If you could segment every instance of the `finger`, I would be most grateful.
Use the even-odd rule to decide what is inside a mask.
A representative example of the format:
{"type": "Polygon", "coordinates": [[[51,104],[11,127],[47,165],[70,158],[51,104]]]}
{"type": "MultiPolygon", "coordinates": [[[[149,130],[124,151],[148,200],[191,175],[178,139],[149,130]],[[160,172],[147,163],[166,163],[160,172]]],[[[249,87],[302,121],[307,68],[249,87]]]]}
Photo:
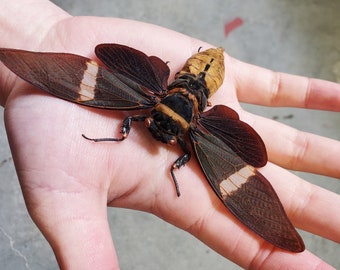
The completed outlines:
{"type": "Polygon", "coordinates": [[[229,259],[240,266],[245,269],[259,269],[263,270],[280,269],[304,270],[329,269],[335,269],[313,254],[306,250],[301,253],[296,253],[286,252],[272,246],[263,240],[251,233],[240,224],[235,224],[226,226],[228,217],[226,216],[216,214],[211,216],[211,220],[207,221],[201,229],[196,231],[192,234],[223,256],[229,259]]]}
{"type": "MultiPolygon", "coordinates": [[[[50,244],[54,252],[61,269],[118,269],[118,261],[113,244],[106,215],[106,207],[105,202],[96,204],[98,201],[97,195],[91,192],[70,194],[63,194],[62,191],[56,193],[56,197],[52,194],[40,190],[39,196],[46,199],[39,202],[36,198],[34,201],[34,209],[28,206],[31,216],[50,244]],[[87,196],[82,198],[85,194],[87,196]]],[[[32,205],[30,202],[26,204],[32,205]]],[[[57,181],[60,179],[53,179],[57,181]]]]}
{"type": "Polygon", "coordinates": [[[107,221],[101,220],[97,220],[93,217],[86,219],[72,219],[64,221],[65,225],[54,227],[55,231],[53,234],[50,234],[46,237],[53,249],[59,265],[61,269],[118,269],[118,262],[112,241],[112,239],[107,221]]]}
{"type": "Polygon", "coordinates": [[[280,269],[301,270],[305,269],[306,270],[315,270],[319,269],[330,270],[336,270],[334,268],[314,255],[307,251],[297,254],[284,253],[278,252],[274,252],[271,253],[267,252],[260,252],[247,268],[248,269],[280,269]]]}
{"type": "Polygon", "coordinates": [[[340,203],[340,196],[337,194],[312,184],[285,170],[273,164],[269,163],[268,165],[261,169],[261,171],[272,184],[278,195],[290,219],[295,226],[304,230],[331,240],[336,242],[340,242],[340,232],[338,229],[340,225],[340,217],[338,214],[338,210],[340,203]]]}
{"type": "Polygon", "coordinates": [[[335,140],[320,136],[298,130],[273,120],[253,115],[249,113],[242,114],[242,118],[257,130],[261,137],[264,141],[268,152],[268,156],[270,161],[281,166],[288,169],[308,172],[325,175],[333,177],[340,178],[340,168],[338,165],[338,161],[340,150],[340,142],[335,140]],[[319,149],[325,149],[322,151],[319,149]]]}
{"type": "MultiPolygon", "coordinates": [[[[336,194],[313,185],[286,171],[272,164],[270,164],[261,170],[273,185],[279,196],[290,219],[294,225],[302,229],[332,240],[336,242],[340,242],[340,233],[338,229],[340,225],[340,219],[337,214],[340,203],[340,197],[336,194]]],[[[242,266],[248,269],[319,269],[320,265],[323,265],[324,269],[334,269],[319,258],[307,251],[299,254],[287,253],[275,248],[271,250],[266,242],[257,239],[246,232],[237,232],[237,228],[223,228],[223,226],[216,228],[216,224],[220,223],[212,218],[214,224],[210,224],[212,230],[218,230],[218,239],[227,239],[232,242],[234,239],[236,244],[233,250],[224,249],[224,244],[220,242],[223,252],[233,252],[229,256],[233,257],[238,261],[245,257],[244,254],[250,255],[242,266]],[[233,232],[232,235],[224,231],[233,232]]],[[[221,246],[216,247],[221,249],[221,246]]]]}
{"type": "Polygon", "coordinates": [[[340,111],[340,84],[323,80],[316,79],[276,72],[249,64],[233,59],[231,67],[235,80],[235,84],[240,101],[250,103],[268,106],[285,106],[336,111],[340,111]]]}
{"type": "MultiPolygon", "coordinates": [[[[273,246],[253,233],[239,222],[224,206],[209,188],[207,183],[203,182],[207,189],[205,193],[200,192],[201,186],[191,183],[195,180],[192,176],[190,183],[182,182],[183,197],[178,200],[187,200],[184,207],[171,212],[183,213],[183,222],[187,225],[182,227],[222,255],[247,269],[317,269],[321,265],[326,269],[334,269],[314,255],[307,251],[298,254],[283,251],[273,246]],[[195,186],[195,190],[186,186],[195,186]],[[193,210],[195,206],[200,210],[193,210]],[[206,193],[211,193],[209,197],[206,193]]],[[[273,185],[284,206],[289,217],[295,225],[303,229],[336,241],[340,241],[340,234],[338,230],[340,223],[340,219],[336,218],[328,222],[338,211],[337,207],[340,202],[338,196],[307,183],[290,173],[272,164],[270,164],[261,170],[273,185]]],[[[176,200],[173,205],[177,204],[176,200]]]]}

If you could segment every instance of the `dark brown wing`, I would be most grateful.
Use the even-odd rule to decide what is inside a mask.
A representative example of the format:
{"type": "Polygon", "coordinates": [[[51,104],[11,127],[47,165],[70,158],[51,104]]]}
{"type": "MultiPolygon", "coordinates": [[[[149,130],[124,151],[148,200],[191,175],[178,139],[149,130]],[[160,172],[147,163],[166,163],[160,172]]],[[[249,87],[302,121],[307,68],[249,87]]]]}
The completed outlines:
{"type": "Polygon", "coordinates": [[[78,55],[62,53],[41,53],[10,49],[0,49],[0,60],[10,69],[20,77],[35,86],[51,94],[63,99],[84,105],[109,109],[113,109],[124,110],[150,108],[156,103],[157,97],[152,92],[148,91],[137,82],[127,77],[120,74],[114,74],[103,67],[99,66],[95,61],[78,55]]]}
{"type": "Polygon", "coordinates": [[[289,220],[277,195],[271,185],[263,175],[258,172],[255,168],[249,165],[240,157],[226,144],[221,140],[210,134],[198,126],[198,128],[190,130],[190,137],[196,156],[205,175],[214,191],[228,209],[246,226],[269,242],[278,247],[294,252],[301,252],[305,249],[303,241],[289,220]]]}
{"type": "Polygon", "coordinates": [[[98,58],[110,69],[115,73],[121,74],[129,78],[157,94],[162,95],[166,93],[166,89],[170,72],[169,67],[160,58],[153,56],[148,56],[142,52],[130,47],[118,44],[100,44],[95,48],[95,52],[98,58]]]}
{"type": "Polygon", "coordinates": [[[255,167],[263,167],[267,162],[267,154],[265,146],[261,138],[253,128],[246,123],[239,120],[238,114],[230,108],[223,105],[217,105],[208,111],[201,114],[201,116],[198,121],[199,125],[208,131],[212,135],[218,138],[226,144],[240,157],[247,163],[255,167]]]}

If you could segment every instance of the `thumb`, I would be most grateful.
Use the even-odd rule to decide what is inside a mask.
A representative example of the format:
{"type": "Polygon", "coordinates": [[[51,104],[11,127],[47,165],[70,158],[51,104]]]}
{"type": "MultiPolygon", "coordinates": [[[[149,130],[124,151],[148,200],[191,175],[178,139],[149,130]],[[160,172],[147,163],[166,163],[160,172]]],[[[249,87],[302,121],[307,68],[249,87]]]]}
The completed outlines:
{"type": "Polygon", "coordinates": [[[69,197],[65,200],[54,201],[48,208],[47,216],[42,216],[40,211],[39,215],[32,215],[32,217],[50,244],[54,252],[60,268],[63,269],[119,269],[118,262],[111,235],[107,218],[106,205],[101,203],[96,205],[90,195],[83,199],[75,197],[73,202],[69,197]]]}
{"type": "MultiPolygon", "coordinates": [[[[107,207],[108,177],[99,176],[95,166],[88,166],[96,162],[96,155],[88,155],[84,158],[78,158],[85,156],[81,141],[71,138],[72,133],[78,135],[76,121],[66,120],[61,115],[69,115],[64,108],[54,109],[43,101],[43,97],[36,95],[20,95],[18,90],[16,94],[12,95],[12,100],[7,102],[5,118],[8,136],[18,176],[27,208],[32,218],[50,244],[55,254],[61,269],[119,269],[118,263],[107,219],[107,207]],[[60,134],[68,134],[68,136],[60,136],[60,134]]],[[[21,91],[26,91],[23,87],[21,91]]]]}

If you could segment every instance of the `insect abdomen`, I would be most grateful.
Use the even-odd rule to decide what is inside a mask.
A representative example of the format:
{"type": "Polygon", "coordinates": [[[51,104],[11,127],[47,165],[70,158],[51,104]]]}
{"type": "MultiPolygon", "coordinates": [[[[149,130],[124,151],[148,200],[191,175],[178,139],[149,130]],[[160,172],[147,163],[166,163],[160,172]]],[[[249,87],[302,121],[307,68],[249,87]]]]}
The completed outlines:
{"type": "Polygon", "coordinates": [[[181,71],[176,74],[176,79],[180,77],[185,74],[193,74],[197,76],[197,77],[201,76],[202,71],[204,73],[204,77],[207,89],[209,89],[209,98],[216,92],[223,82],[225,70],[224,65],[224,54],[223,56],[224,49],[220,47],[218,48],[212,48],[195,54],[187,60],[181,71]]]}

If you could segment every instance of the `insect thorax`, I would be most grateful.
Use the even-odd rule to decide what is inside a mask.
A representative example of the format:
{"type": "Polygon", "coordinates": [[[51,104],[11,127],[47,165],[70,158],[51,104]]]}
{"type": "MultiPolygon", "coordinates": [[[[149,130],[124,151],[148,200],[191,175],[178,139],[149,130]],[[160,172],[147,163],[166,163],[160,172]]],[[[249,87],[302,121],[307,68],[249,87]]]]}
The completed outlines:
{"type": "Polygon", "coordinates": [[[155,106],[151,112],[151,116],[146,119],[146,125],[152,134],[154,138],[165,143],[169,143],[172,144],[176,142],[178,138],[182,138],[188,129],[193,118],[194,114],[194,107],[193,100],[189,99],[185,94],[178,92],[174,92],[176,93],[171,93],[163,99],[157,104],[155,106]]]}
{"type": "Polygon", "coordinates": [[[210,90],[207,88],[205,78],[206,72],[202,72],[197,75],[186,73],[176,77],[176,80],[171,83],[168,87],[169,93],[176,92],[180,92],[193,102],[194,106],[194,114],[201,113],[206,107],[208,102],[208,98],[210,95],[210,90]]]}

